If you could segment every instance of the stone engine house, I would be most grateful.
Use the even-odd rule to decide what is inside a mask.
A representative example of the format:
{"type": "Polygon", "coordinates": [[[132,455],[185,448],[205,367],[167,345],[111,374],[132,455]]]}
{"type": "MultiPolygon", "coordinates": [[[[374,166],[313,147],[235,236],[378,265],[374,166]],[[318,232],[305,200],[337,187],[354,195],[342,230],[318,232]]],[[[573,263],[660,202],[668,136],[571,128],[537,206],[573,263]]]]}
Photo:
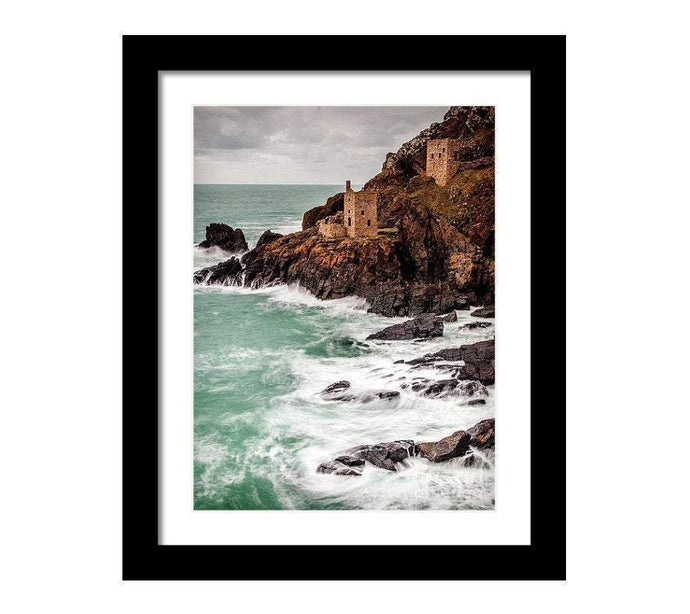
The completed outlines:
{"type": "Polygon", "coordinates": [[[436,183],[440,186],[445,186],[448,182],[457,172],[460,166],[461,148],[461,143],[459,139],[447,139],[430,139],[427,143],[426,175],[435,179],[436,183]]]}
{"type": "Polygon", "coordinates": [[[346,183],[344,199],[344,226],[348,236],[352,238],[365,237],[376,237],[378,232],[377,219],[377,193],[373,192],[355,191],[351,190],[351,183],[348,179],[346,183]]]}

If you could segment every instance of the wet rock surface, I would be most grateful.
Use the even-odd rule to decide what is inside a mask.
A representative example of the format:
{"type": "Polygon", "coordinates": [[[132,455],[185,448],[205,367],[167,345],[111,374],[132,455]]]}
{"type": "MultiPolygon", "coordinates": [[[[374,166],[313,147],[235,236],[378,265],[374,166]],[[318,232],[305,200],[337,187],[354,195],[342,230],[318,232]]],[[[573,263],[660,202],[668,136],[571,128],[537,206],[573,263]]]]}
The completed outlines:
{"type": "Polygon", "coordinates": [[[457,314],[455,310],[454,310],[449,313],[445,315],[439,316],[442,321],[446,323],[449,323],[456,322],[458,318],[457,319],[457,314]]]}
{"type": "Polygon", "coordinates": [[[389,341],[398,340],[425,339],[443,336],[443,319],[432,314],[424,314],[411,320],[390,326],[368,336],[366,340],[385,340],[389,341]]]}
{"type": "Polygon", "coordinates": [[[345,380],[342,380],[329,385],[320,393],[323,398],[330,401],[350,401],[355,399],[355,395],[350,393],[351,383],[345,380]]]}
{"type": "Polygon", "coordinates": [[[467,467],[488,468],[493,465],[495,442],[495,419],[485,419],[467,430],[459,430],[437,441],[415,443],[413,440],[398,440],[391,442],[354,447],[341,454],[331,461],[321,463],[317,468],[317,472],[339,475],[361,475],[368,463],[376,467],[390,471],[399,471],[406,466],[406,460],[414,456],[419,456],[435,463],[447,461],[458,458],[462,459],[461,465],[467,467]]]}
{"type": "Polygon", "coordinates": [[[486,341],[481,341],[473,344],[460,346],[459,348],[449,348],[411,360],[407,364],[419,367],[430,367],[440,368],[448,373],[453,379],[470,380],[477,380],[486,385],[495,383],[495,343],[493,339],[486,341]],[[460,362],[465,362],[461,365],[452,365],[460,362]]]}
{"type": "Polygon", "coordinates": [[[418,455],[423,457],[433,462],[441,462],[464,455],[469,449],[471,436],[468,432],[460,430],[436,442],[423,442],[416,445],[418,455]]]}
{"type": "Polygon", "coordinates": [[[474,317],[489,318],[495,318],[495,307],[492,305],[488,306],[482,307],[475,310],[470,314],[474,317]]]}
{"type": "Polygon", "coordinates": [[[242,266],[238,258],[233,257],[223,262],[197,271],[193,275],[193,284],[202,285],[242,286],[242,266]]]}
{"type": "Polygon", "coordinates": [[[198,247],[205,248],[218,247],[229,252],[244,252],[248,250],[248,246],[242,230],[238,228],[234,229],[229,225],[221,223],[213,223],[206,227],[206,239],[199,244],[198,247]]]}
{"type": "MultiPolygon", "coordinates": [[[[334,473],[338,475],[352,475],[348,473],[337,473],[345,467],[353,471],[353,467],[363,466],[366,462],[376,467],[390,471],[398,471],[398,466],[408,458],[414,455],[415,449],[413,440],[397,440],[397,441],[360,446],[349,449],[332,461],[323,463],[316,468],[318,473],[334,473]]],[[[357,471],[360,476],[362,471],[357,471]]]]}
{"type": "Polygon", "coordinates": [[[473,322],[469,322],[459,327],[459,330],[471,330],[491,327],[493,325],[491,322],[481,321],[477,321],[473,322]]]}
{"type": "Polygon", "coordinates": [[[369,403],[376,400],[390,401],[400,397],[400,392],[396,390],[384,390],[372,393],[371,392],[357,393],[352,390],[350,382],[343,380],[331,384],[319,393],[325,400],[347,402],[357,400],[363,403],[369,403]]]}
{"type": "Polygon", "coordinates": [[[479,397],[488,396],[488,392],[485,386],[478,381],[464,381],[452,378],[439,380],[432,380],[428,378],[418,378],[410,383],[405,383],[400,386],[404,389],[410,389],[415,392],[419,393],[423,396],[434,398],[459,395],[467,397],[471,397],[475,396],[479,397]]]}

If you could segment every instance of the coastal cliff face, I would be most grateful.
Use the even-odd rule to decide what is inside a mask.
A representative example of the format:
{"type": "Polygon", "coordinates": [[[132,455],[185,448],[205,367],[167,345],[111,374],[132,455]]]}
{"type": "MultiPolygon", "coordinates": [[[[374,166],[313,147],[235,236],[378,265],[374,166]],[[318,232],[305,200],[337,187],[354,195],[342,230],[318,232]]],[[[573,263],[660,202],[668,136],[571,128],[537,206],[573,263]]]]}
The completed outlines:
{"type": "Polygon", "coordinates": [[[321,299],[333,299],[355,294],[367,299],[373,312],[389,316],[408,316],[428,312],[441,313],[465,306],[468,301],[474,304],[494,303],[494,107],[451,107],[440,123],[434,124],[387,156],[381,172],[367,182],[363,190],[378,192],[378,223],[383,232],[371,239],[327,239],[317,232],[318,221],[343,210],[343,194],[334,195],[324,205],[305,212],[303,220],[303,230],[265,243],[244,255],[245,284],[299,283],[321,299]],[[443,188],[423,174],[426,160],[426,143],[429,138],[453,138],[462,140],[461,169],[443,188]]]}

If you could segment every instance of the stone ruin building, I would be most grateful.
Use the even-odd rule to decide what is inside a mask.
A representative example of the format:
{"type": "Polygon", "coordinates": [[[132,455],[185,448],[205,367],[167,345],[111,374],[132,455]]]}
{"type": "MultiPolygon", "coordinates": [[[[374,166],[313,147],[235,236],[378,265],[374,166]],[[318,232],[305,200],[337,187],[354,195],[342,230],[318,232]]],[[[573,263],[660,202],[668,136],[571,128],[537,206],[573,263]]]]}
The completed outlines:
{"type": "Polygon", "coordinates": [[[318,229],[321,235],[331,239],[348,237],[353,238],[369,238],[376,237],[378,232],[377,215],[377,192],[352,191],[350,179],[345,184],[344,204],[343,212],[326,218],[320,221],[318,229]]]}
{"type": "Polygon", "coordinates": [[[426,175],[435,179],[436,183],[440,186],[445,186],[448,182],[457,172],[460,166],[461,150],[461,141],[458,139],[447,139],[430,139],[427,143],[426,175]]]}

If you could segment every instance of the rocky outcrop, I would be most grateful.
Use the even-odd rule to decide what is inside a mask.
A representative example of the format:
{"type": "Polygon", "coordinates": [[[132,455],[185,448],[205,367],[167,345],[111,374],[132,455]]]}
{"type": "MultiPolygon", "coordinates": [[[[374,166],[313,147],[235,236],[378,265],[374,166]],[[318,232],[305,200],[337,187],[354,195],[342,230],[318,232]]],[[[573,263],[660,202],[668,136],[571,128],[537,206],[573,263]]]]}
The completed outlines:
{"type": "Polygon", "coordinates": [[[359,446],[346,451],[330,461],[322,463],[317,467],[317,472],[339,475],[362,475],[367,463],[377,467],[391,471],[398,471],[406,466],[406,460],[416,455],[435,463],[448,461],[454,459],[461,459],[461,466],[481,468],[490,468],[493,463],[495,444],[495,420],[491,418],[482,421],[467,430],[459,430],[438,441],[416,443],[412,440],[399,440],[391,442],[359,446]]]}
{"type": "Polygon", "coordinates": [[[230,259],[213,266],[205,268],[195,272],[193,276],[193,280],[194,284],[201,285],[242,286],[242,266],[240,262],[235,256],[230,259]]]}
{"type": "Polygon", "coordinates": [[[463,455],[469,450],[471,437],[469,433],[461,430],[455,432],[451,435],[442,439],[437,442],[423,442],[416,445],[417,454],[433,462],[443,462],[463,455]]]}
{"type": "Polygon", "coordinates": [[[366,239],[328,238],[318,234],[316,223],[342,210],[343,194],[336,194],[320,207],[307,211],[303,218],[303,230],[256,247],[243,258],[246,268],[245,284],[256,285],[276,282],[298,283],[319,298],[328,299],[357,295],[367,299],[372,312],[388,316],[415,316],[425,313],[445,313],[457,309],[468,309],[470,304],[490,304],[494,297],[494,163],[494,112],[492,107],[452,107],[441,122],[432,126],[388,156],[381,172],[365,184],[364,191],[377,191],[379,236],[366,239]],[[469,166],[462,169],[442,188],[433,179],[423,176],[426,142],[429,138],[457,137],[463,141],[462,158],[469,166]]]}
{"type": "Polygon", "coordinates": [[[340,473],[346,469],[360,475],[362,470],[355,470],[354,467],[362,467],[366,462],[376,467],[390,471],[397,471],[400,464],[404,463],[406,459],[414,455],[415,449],[413,440],[399,440],[391,442],[358,446],[347,451],[333,460],[319,465],[317,469],[317,473],[334,473],[338,475],[350,475],[354,473],[340,473]]]}
{"type": "Polygon", "coordinates": [[[315,226],[322,219],[343,211],[344,193],[339,193],[329,198],[325,204],[311,209],[307,211],[303,214],[302,225],[302,230],[315,226]]]}
{"type": "Polygon", "coordinates": [[[243,233],[239,228],[235,229],[223,223],[211,223],[206,229],[206,239],[199,244],[198,247],[205,248],[218,247],[229,252],[243,252],[248,250],[248,246],[243,233]]]}
{"type": "Polygon", "coordinates": [[[397,152],[388,154],[382,168],[382,172],[398,176],[412,176],[423,172],[426,165],[426,142],[431,139],[464,137],[466,141],[462,150],[463,164],[469,165],[473,161],[488,159],[493,163],[494,148],[493,131],[495,120],[495,107],[451,107],[444,117],[442,122],[433,124],[411,140],[403,144],[397,152]]]}
{"type": "Polygon", "coordinates": [[[368,336],[366,340],[399,340],[426,339],[443,336],[443,319],[438,317],[433,314],[424,314],[420,316],[402,323],[390,326],[368,336]]]}
{"type": "Polygon", "coordinates": [[[495,446],[495,419],[485,419],[466,431],[471,435],[470,446],[474,448],[481,450],[495,446]]]}
{"type": "Polygon", "coordinates": [[[272,242],[284,236],[279,233],[275,233],[270,230],[266,230],[259,238],[256,244],[255,249],[272,242]]]}
{"type": "Polygon", "coordinates": [[[463,466],[486,466],[488,460],[492,460],[495,446],[495,419],[485,419],[466,431],[458,431],[436,442],[426,442],[416,444],[417,454],[433,462],[441,462],[455,458],[467,456],[463,462],[463,466]]]}
{"type": "Polygon", "coordinates": [[[492,305],[489,306],[482,307],[475,310],[470,314],[474,317],[489,318],[495,318],[495,307],[492,305]]]}
{"type": "Polygon", "coordinates": [[[481,341],[473,344],[460,346],[459,348],[449,348],[408,361],[408,364],[419,367],[436,367],[440,366],[454,378],[464,380],[477,380],[486,385],[495,383],[495,343],[493,339],[486,341],[481,341]],[[465,364],[452,364],[461,362],[465,364]]]}
{"type": "Polygon", "coordinates": [[[457,312],[453,310],[448,314],[444,316],[440,316],[441,320],[444,322],[449,323],[456,322],[458,318],[457,317],[457,312]]]}

